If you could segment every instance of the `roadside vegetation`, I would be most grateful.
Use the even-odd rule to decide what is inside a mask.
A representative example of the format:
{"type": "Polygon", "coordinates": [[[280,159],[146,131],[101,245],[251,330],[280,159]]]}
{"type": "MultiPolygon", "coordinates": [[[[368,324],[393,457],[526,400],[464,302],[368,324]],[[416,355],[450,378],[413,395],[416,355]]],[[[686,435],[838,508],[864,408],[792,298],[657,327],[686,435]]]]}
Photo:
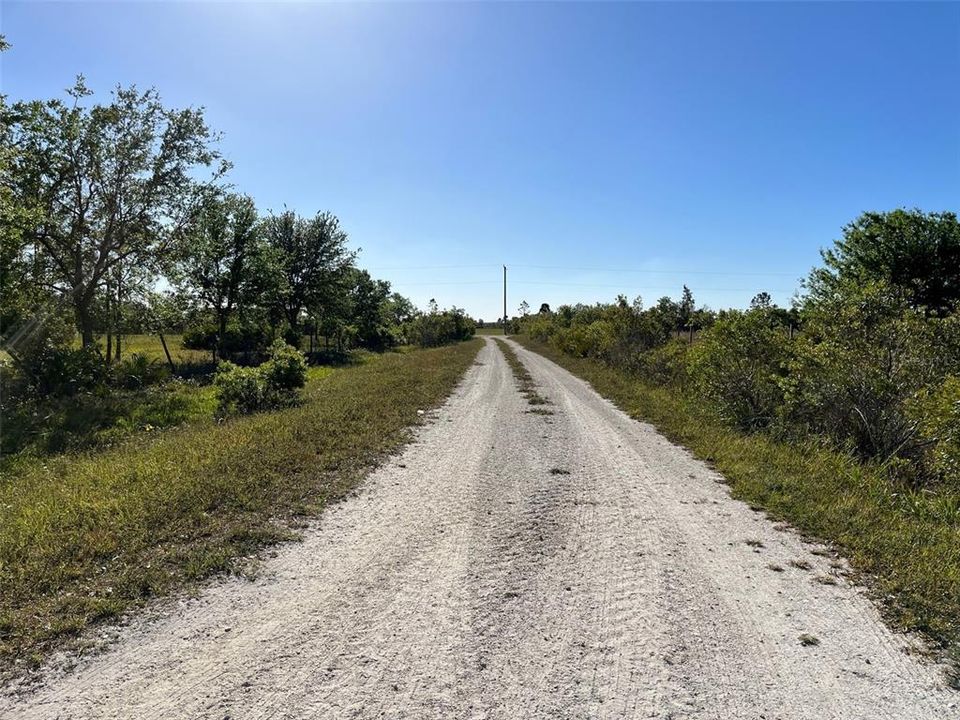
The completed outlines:
{"type": "Polygon", "coordinates": [[[0,661],[9,670],[23,670],[39,662],[48,649],[74,638],[89,624],[114,617],[148,599],[216,573],[240,568],[236,563],[264,545],[290,538],[302,518],[311,516],[352,489],[368,469],[405,442],[421,411],[440,404],[475,358],[479,342],[475,341],[434,349],[363,356],[357,363],[339,368],[310,368],[299,404],[277,411],[235,416],[220,424],[211,417],[164,433],[140,437],[95,453],[64,454],[22,463],[15,476],[6,475],[0,484],[0,661]]]}
{"type": "Polygon", "coordinates": [[[419,409],[435,405],[449,392],[476,352],[473,320],[458,308],[418,307],[361,268],[336,215],[264,211],[229,183],[229,167],[201,110],[168,108],[156,90],[119,87],[99,102],[81,76],[63,98],[10,103],[0,94],[0,666],[28,667],[52,647],[99,619],[112,617],[149,597],[225,568],[258,546],[289,535],[290,518],[312,513],[350,488],[369,465],[401,444],[419,409]]]}
{"type": "Polygon", "coordinates": [[[758,293],[749,309],[718,311],[695,307],[689,291],[678,303],[664,297],[650,309],[621,297],[610,305],[566,306],[512,319],[520,341],[590,381],[598,391],[714,464],[729,479],[735,495],[808,533],[835,543],[867,577],[895,626],[922,632],[960,660],[960,276],[960,224],[954,214],[898,210],[887,213],[867,213],[851,223],[807,280],[804,293],[789,310],[775,307],[766,293],[758,293]]]}
{"type": "Polygon", "coordinates": [[[304,217],[291,210],[263,211],[228,182],[230,165],[218,150],[218,134],[207,125],[202,110],[167,108],[156,90],[119,87],[99,102],[81,76],[63,98],[9,103],[0,95],[0,434],[1,468],[7,471],[24,457],[106,446],[132,433],[177,425],[214,412],[267,410],[295,400],[295,387],[266,381],[285,345],[314,365],[346,364],[357,350],[382,352],[408,345],[434,347],[471,338],[476,324],[459,308],[422,310],[361,268],[336,215],[326,211],[304,217]]]}

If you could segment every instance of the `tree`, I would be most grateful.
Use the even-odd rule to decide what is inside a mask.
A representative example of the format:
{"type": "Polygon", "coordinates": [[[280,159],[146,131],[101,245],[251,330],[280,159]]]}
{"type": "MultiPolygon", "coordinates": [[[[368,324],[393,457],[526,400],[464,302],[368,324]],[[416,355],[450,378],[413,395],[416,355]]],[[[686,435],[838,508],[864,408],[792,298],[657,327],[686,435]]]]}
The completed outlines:
{"type": "MultiPolygon", "coordinates": [[[[68,94],[71,100],[16,102],[7,114],[14,153],[9,173],[3,174],[18,207],[36,208],[42,216],[24,228],[24,240],[44,265],[46,287],[69,300],[84,347],[94,344],[93,303],[116,265],[123,263],[154,269],[192,213],[201,184],[195,180],[198,169],[212,166],[220,158],[213,146],[216,140],[198,109],[175,110],[164,107],[156,91],[117,87],[109,104],[82,105],[91,93],[81,75],[68,94]]],[[[227,168],[223,163],[215,167],[207,184],[214,183],[227,168]]]]}
{"type": "Polygon", "coordinates": [[[542,303],[538,312],[538,314],[543,315],[551,315],[551,310],[549,303],[542,303]]]}
{"type": "Polygon", "coordinates": [[[347,233],[340,228],[338,219],[330,213],[319,213],[311,219],[301,218],[291,211],[286,212],[268,217],[264,224],[264,238],[274,257],[278,283],[272,294],[272,304],[277,314],[285,320],[294,334],[300,334],[302,314],[308,312],[323,322],[327,321],[333,310],[346,291],[347,275],[353,264],[357,253],[347,248],[347,233]]]}
{"type": "Polygon", "coordinates": [[[357,341],[363,346],[375,350],[384,350],[394,342],[388,314],[390,294],[390,282],[373,279],[366,270],[353,270],[350,294],[350,317],[355,328],[357,341]]]}
{"type": "Polygon", "coordinates": [[[519,313],[520,313],[521,317],[526,317],[529,313],[529,309],[530,307],[527,301],[523,300],[520,305],[518,309],[519,313]]]}
{"type": "Polygon", "coordinates": [[[203,201],[184,234],[173,273],[183,288],[212,311],[218,332],[215,351],[222,356],[222,344],[230,317],[239,305],[256,303],[265,276],[263,250],[259,239],[257,213],[253,200],[246,196],[219,192],[209,194],[203,201]]]}
{"type": "Polygon", "coordinates": [[[386,304],[386,311],[391,324],[398,327],[402,325],[415,317],[417,311],[413,302],[409,299],[403,296],[398,293],[394,292],[390,296],[386,304]]]}
{"type": "Polygon", "coordinates": [[[750,305],[751,309],[769,309],[774,307],[771,296],[767,291],[762,291],[756,294],[751,300],[750,305]]]}
{"type": "Polygon", "coordinates": [[[692,293],[688,286],[683,285],[682,296],[678,308],[678,313],[677,317],[678,325],[678,329],[689,327],[695,308],[695,301],[692,293]]]}
{"type": "Polygon", "coordinates": [[[812,271],[807,283],[813,302],[832,297],[845,287],[860,286],[875,282],[885,283],[892,289],[902,292],[912,307],[922,309],[929,315],[944,316],[960,308],[960,223],[953,212],[924,213],[919,210],[898,209],[890,212],[867,212],[843,228],[843,238],[834,242],[834,248],[822,252],[825,266],[812,271]]]}

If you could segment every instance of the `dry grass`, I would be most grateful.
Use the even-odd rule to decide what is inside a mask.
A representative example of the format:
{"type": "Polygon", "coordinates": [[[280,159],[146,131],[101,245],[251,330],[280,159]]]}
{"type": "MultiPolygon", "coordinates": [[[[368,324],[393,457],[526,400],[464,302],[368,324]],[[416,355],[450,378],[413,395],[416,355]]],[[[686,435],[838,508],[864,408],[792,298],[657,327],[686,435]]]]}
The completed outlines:
{"type": "MultiPolygon", "coordinates": [[[[512,348],[505,341],[497,340],[498,347],[501,349],[518,385],[520,391],[531,406],[540,406],[550,404],[550,401],[538,393],[534,381],[512,348]]],[[[553,414],[552,411],[540,409],[538,414],[553,414]]],[[[529,412],[537,412],[536,408],[529,412]]]]}

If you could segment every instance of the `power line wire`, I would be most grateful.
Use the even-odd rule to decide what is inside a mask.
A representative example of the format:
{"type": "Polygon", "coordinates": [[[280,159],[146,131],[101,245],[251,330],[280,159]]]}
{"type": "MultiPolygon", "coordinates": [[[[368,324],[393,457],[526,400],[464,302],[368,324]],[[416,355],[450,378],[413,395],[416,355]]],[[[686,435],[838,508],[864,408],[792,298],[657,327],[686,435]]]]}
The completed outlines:
{"type": "MultiPolygon", "coordinates": [[[[799,277],[798,273],[794,272],[772,271],[722,271],[688,270],[639,269],[623,268],[609,268],[574,266],[536,265],[506,263],[508,267],[523,269],[540,269],[585,272],[602,272],[670,275],[706,275],[729,276],[748,276],[763,277],[770,276],[799,277]]],[[[420,265],[372,267],[366,269],[373,271],[423,270],[462,269],[501,268],[501,264],[464,264],[462,265],[420,265]]]]}

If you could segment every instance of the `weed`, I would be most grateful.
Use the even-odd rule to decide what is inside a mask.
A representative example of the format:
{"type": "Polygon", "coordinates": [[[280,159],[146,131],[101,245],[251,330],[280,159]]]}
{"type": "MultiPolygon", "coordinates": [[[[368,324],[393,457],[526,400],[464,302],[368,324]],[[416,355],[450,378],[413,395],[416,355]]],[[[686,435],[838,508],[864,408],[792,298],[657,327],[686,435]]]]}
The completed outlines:
{"type": "Polygon", "coordinates": [[[807,633],[803,633],[797,638],[802,646],[816,646],[820,644],[820,640],[815,636],[807,633]]]}
{"type": "MultiPolygon", "coordinates": [[[[527,400],[529,404],[533,406],[551,404],[548,400],[537,392],[535,383],[515,352],[505,341],[498,339],[496,341],[502,352],[518,384],[520,392],[527,400]]],[[[554,412],[538,412],[532,410],[528,411],[543,415],[552,414],[554,412]]]]}

